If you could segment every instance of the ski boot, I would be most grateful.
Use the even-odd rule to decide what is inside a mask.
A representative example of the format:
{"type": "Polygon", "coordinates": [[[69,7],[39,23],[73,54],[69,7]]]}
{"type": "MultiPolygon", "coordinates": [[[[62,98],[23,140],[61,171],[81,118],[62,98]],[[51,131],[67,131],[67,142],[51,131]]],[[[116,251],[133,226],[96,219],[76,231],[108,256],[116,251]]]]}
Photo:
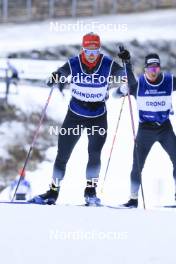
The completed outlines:
{"type": "Polygon", "coordinates": [[[87,181],[87,187],[85,189],[84,194],[85,202],[85,206],[101,206],[101,201],[98,197],[97,199],[96,193],[96,190],[97,184],[92,182],[93,181],[87,181]]]}
{"type": "Polygon", "coordinates": [[[122,205],[122,207],[131,208],[137,208],[138,206],[138,199],[131,198],[128,202],[122,205]]]}
{"type": "Polygon", "coordinates": [[[60,187],[56,187],[53,183],[50,187],[50,189],[45,193],[34,197],[27,202],[30,203],[45,205],[53,205],[55,204],[59,194],[60,187]]]}

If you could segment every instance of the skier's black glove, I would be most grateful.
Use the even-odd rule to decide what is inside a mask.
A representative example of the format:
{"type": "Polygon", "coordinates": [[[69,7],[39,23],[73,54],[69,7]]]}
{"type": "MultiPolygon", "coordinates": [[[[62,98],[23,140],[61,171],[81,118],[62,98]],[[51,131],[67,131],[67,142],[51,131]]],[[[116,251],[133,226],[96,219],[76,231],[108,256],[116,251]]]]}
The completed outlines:
{"type": "Polygon", "coordinates": [[[49,78],[47,82],[47,85],[50,87],[54,85],[55,84],[59,84],[59,80],[61,75],[59,72],[53,72],[49,78]]]}
{"type": "Polygon", "coordinates": [[[61,73],[59,72],[53,72],[51,76],[49,78],[47,82],[47,85],[50,87],[54,86],[52,85],[57,85],[57,86],[62,94],[62,90],[64,89],[64,83],[61,83],[60,81],[61,73]]]}
{"type": "Polygon", "coordinates": [[[128,50],[124,49],[120,50],[120,52],[118,53],[118,57],[124,61],[126,62],[130,60],[130,52],[128,50]]]}

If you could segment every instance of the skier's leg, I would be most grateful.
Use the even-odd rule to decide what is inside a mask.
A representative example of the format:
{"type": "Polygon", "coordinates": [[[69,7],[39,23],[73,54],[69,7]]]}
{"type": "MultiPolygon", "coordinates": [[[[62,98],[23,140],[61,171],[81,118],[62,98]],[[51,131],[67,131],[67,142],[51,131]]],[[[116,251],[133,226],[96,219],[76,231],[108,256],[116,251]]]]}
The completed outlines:
{"type": "Polygon", "coordinates": [[[156,141],[157,135],[155,131],[149,129],[143,128],[141,124],[139,124],[139,127],[137,135],[133,152],[133,164],[131,173],[130,178],[131,176],[131,193],[129,201],[122,206],[124,206],[130,208],[134,208],[138,207],[138,193],[141,182],[141,173],[144,166],[145,161],[150,150],[155,141],[156,141]]]}
{"type": "Polygon", "coordinates": [[[58,150],[53,170],[53,182],[55,186],[59,186],[60,181],[63,179],[65,173],[66,167],[66,165],[75,146],[81,135],[81,128],[83,128],[83,125],[81,125],[80,119],[71,112],[69,111],[65,119],[61,128],[58,140],[58,150]],[[78,133],[75,133],[74,128],[78,127],[79,125],[79,129],[76,132],[78,133]]]}
{"type": "Polygon", "coordinates": [[[58,197],[60,189],[60,181],[63,179],[67,162],[76,143],[80,137],[81,133],[81,129],[76,135],[72,128],[74,128],[81,125],[81,120],[76,116],[69,111],[68,111],[67,115],[63,123],[61,132],[59,136],[58,145],[58,151],[53,171],[53,181],[51,185],[49,190],[45,193],[34,197],[29,202],[33,203],[46,204],[55,204],[56,201],[58,197]]]}
{"type": "Polygon", "coordinates": [[[138,193],[141,182],[141,173],[145,163],[145,161],[152,146],[156,140],[156,132],[152,130],[148,129],[141,128],[139,124],[139,127],[137,135],[133,152],[133,164],[131,173],[130,178],[131,176],[131,198],[134,199],[138,197],[138,193]]]}
{"type": "MultiPolygon", "coordinates": [[[[171,161],[173,165],[173,175],[175,183],[175,195],[176,193],[176,136],[171,125],[170,126],[167,130],[163,131],[162,136],[161,134],[160,139],[159,141],[162,146],[169,156],[171,161]]],[[[176,199],[176,196],[175,197],[176,199]]]]}
{"type": "Polygon", "coordinates": [[[91,122],[89,128],[91,128],[87,131],[88,135],[88,151],[89,157],[86,172],[87,184],[84,195],[85,196],[86,204],[94,204],[99,205],[100,203],[100,199],[96,197],[96,190],[101,164],[101,159],[100,161],[101,156],[101,152],[104,144],[106,140],[107,132],[107,119],[106,115],[104,115],[91,122]]]}
{"type": "Polygon", "coordinates": [[[102,116],[97,118],[93,121],[89,127],[92,130],[88,130],[88,155],[89,155],[87,167],[86,172],[86,177],[88,181],[92,181],[91,180],[99,177],[99,175],[101,164],[101,159],[100,161],[101,156],[101,152],[103,147],[106,140],[107,134],[107,118],[106,114],[102,116]]]}

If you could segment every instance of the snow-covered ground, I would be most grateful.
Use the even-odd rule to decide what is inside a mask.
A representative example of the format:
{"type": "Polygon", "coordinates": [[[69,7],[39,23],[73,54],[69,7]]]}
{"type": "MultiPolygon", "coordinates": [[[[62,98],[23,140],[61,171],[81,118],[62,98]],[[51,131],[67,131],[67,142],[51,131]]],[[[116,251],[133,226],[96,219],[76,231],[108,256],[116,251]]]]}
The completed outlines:
{"type": "Polygon", "coordinates": [[[107,208],[94,208],[54,206],[48,207],[25,205],[0,205],[1,216],[0,227],[1,241],[0,239],[1,259],[2,263],[11,264],[11,263],[20,264],[42,263],[45,264],[57,263],[68,264],[72,263],[85,264],[93,263],[108,264],[106,263],[115,264],[175,264],[175,239],[176,233],[175,229],[176,213],[171,211],[150,211],[137,210],[131,211],[119,210],[115,210],[107,208]]]}
{"type": "MultiPolygon", "coordinates": [[[[0,204],[0,247],[1,251],[0,260],[6,264],[37,263],[47,264],[56,263],[84,263],[155,264],[175,264],[175,253],[174,249],[176,238],[175,224],[176,216],[174,209],[162,211],[151,209],[158,205],[174,203],[174,184],[172,176],[172,165],[167,155],[158,144],[155,144],[147,160],[142,174],[147,211],[142,210],[141,196],[139,210],[117,210],[106,208],[90,208],[66,206],[8,205],[0,204]]],[[[109,131],[107,140],[102,153],[102,168],[100,178],[99,195],[103,203],[114,205],[124,202],[128,199],[129,191],[129,177],[132,164],[133,139],[127,98],[123,111],[111,161],[103,193],[100,192],[117,120],[121,104],[121,99],[111,98],[108,102],[108,117],[109,131]]],[[[84,23],[94,20],[104,23],[121,23],[129,25],[127,32],[120,31],[115,34],[109,31],[104,33],[101,31],[102,41],[116,41],[136,38],[140,40],[155,39],[175,39],[175,10],[166,10],[130,15],[103,16],[99,18],[84,19],[84,23]]],[[[0,48],[0,55],[3,56],[10,51],[24,50],[61,44],[80,43],[81,36],[88,31],[50,32],[49,21],[25,25],[1,25],[0,48]]],[[[58,204],[75,204],[83,202],[83,193],[85,185],[85,171],[87,159],[87,138],[84,134],[75,148],[69,161],[65,178],[62,186],[58,204]]],[[[35,172],[27,171],[27,178],[31,181],[34,195],[46,191],[51,181],[52,168],[56,153],[58,147],[48,148],[45,160],[40,164],[35,172]]],[[[18,96],[13,94],[9,100],[25,111],[29,112],[33,109],[42,109],[49,93],[49,88],[44,89],[33,87],[21,86],[18,96]]],[[[48,115],[61,122],[66,112],[69,96],[66,90],[64,98],[55,90],[48,108],[48,115]]],[[[132,99],[135,123],[137,128],[137,114],[135,101],[132,99]]],[[[8,198],[8,189],[0,195],[0,200],[8,198]]],[[[65,19],[59,22],[68,24],[76,21],[71,19],[65,19]]],[[[176,132],[175,115],[171,119],[176,132]]],[[[173,101],[173,106],[176,110],[174,103],[175,95],[173,101]]]]}
{"type": "Polygon", "coordinates": [[[141,13],[129,14],[120,14],[111,16],[105,15],[97,17],[83,18],[50,20],[43,22],[29,24],[15,25],[10,24],[8,25],[0,25],[1,32],[0,39],[0,57],[4,57],[7,52],[11,52],[57,46],[55,45],[81,44],[82,35],[88,32],[93,31],[101,34],[102,42],[113,41],[124,41],[133,39],[137,39],[143,41],[147,39],[154,40],[175,39],[176,37],[174,29],[176,26],[176,12],[175,8],[170,10],[158,10],[141,13]]]}

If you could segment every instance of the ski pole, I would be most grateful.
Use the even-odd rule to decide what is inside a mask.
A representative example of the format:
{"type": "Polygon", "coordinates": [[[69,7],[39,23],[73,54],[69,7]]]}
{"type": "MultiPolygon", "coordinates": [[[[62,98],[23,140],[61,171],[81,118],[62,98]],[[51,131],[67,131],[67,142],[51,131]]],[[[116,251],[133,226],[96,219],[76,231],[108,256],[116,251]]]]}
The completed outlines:
{"type": "Polygon", "coordinates": [[[38,137],[40,128],[42,124],[43,120],[45,116],[46,110],[48,106],[51,96],[55,86],[53,85],[51,89],[45,105],[42,111],[40,120],[37,128],[35,133],[31,144],[28,152],[22,169],[20,174],[20,178],[19,179],[13,196],[11,201],[12,203],[14,199],[22,178],[22,174],[23,175],[28,162],[30,157],[30,155],[34,147],[37,137],[38,137]]]}
{"type": "MultiPolygon", "coordinates": [[[[129,106],[131,121],[133,135],[134,143],[134,150],[136,157],[137,160],[138,174],[141,180],[141,192],[142,196],[143,204],[144,209],[146,209],[144,196],[144,191],[142,181],[142,176],[140,172],[139,160],[138,149],[137,149],[138,147],[136,141],[136,135],[135,131],[134,118],[132,106],[130,95],[129,85],[128,88],[128,92],[127,94],[128,98],[129,106]]],[[[128,84],[128,78],[126,65],[125,61],[122,60],[123,65],[125,72],[125,74],[127,78],[127,86],[128,84]]],[[[119,46],[119,50],[122,51],[124,50],[124,46],[122,45],[123,46],[119,46]]]]}
{"type": "Polygon", "coordinates": [[[124,96],[122,101],[120,111],[118,117],[117,123],[114,135],[111,148],[107,164],[104,177],[103,180],[103,185],[101,189],[101,193],[103,193],[103,189],[105,181],[106,180],[108,171],[111,158],[114,146],[116,139],[117,133],[119,126],[120,121],[123,108],[125,100],[125,96],[124,96]]]}

